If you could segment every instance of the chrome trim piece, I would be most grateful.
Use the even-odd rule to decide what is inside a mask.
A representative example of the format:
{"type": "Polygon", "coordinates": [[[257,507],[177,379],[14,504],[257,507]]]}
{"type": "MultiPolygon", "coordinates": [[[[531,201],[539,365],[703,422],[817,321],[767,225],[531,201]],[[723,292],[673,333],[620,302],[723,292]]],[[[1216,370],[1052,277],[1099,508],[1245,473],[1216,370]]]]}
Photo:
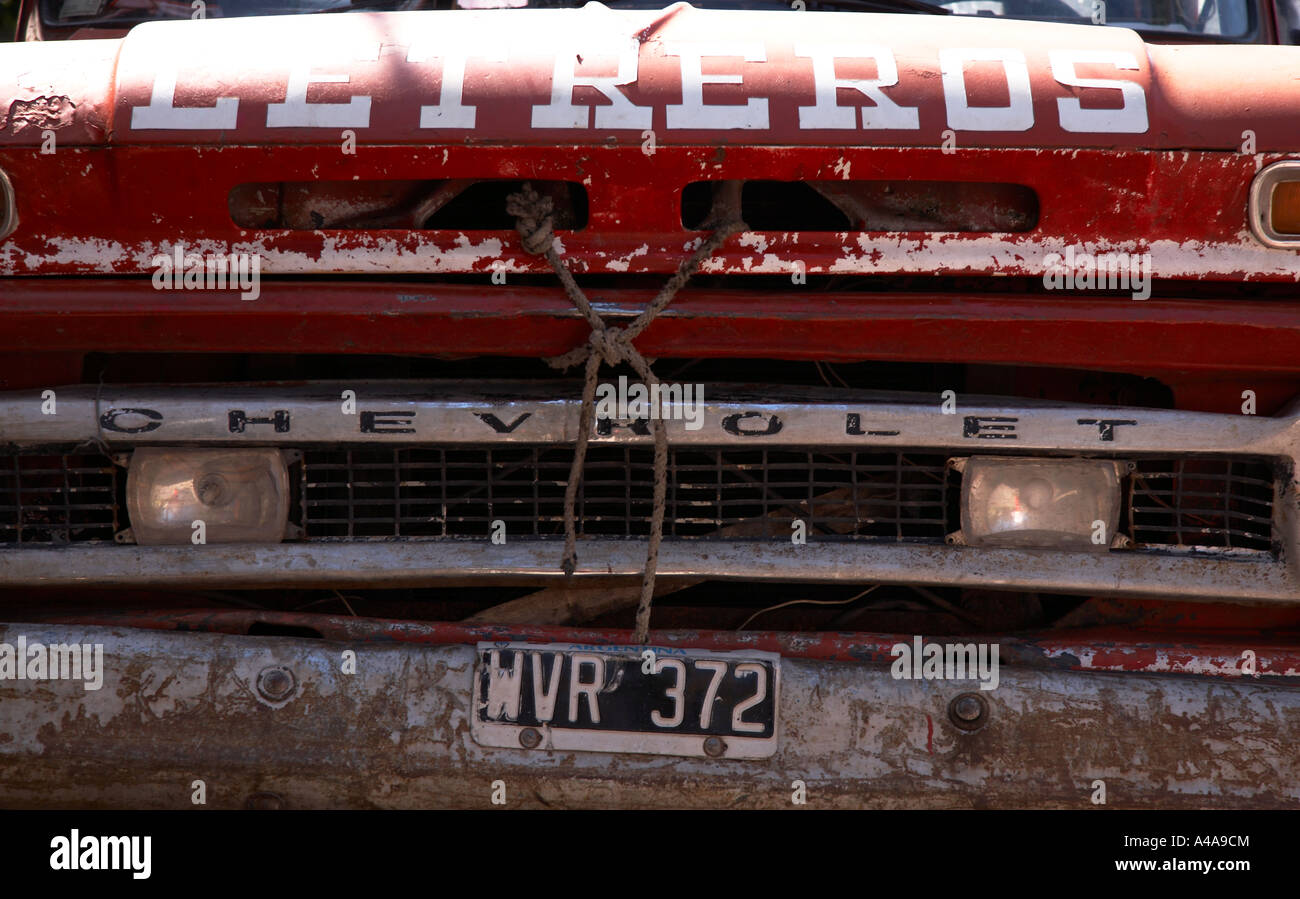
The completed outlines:
{"type": "MultiPolygon", "coordinates": [[[[227,387],[67,387],[57,389],[58,415],[41,415],[41,391],[0,393],[0,450],[104,443],[120,455],[138,445],[290,446],[563,443],[575,441],[580,410],[576,383],[450,382],[336,383],[227,387]],[[345,411],[345,390],[354,392],[355,408],[345,411]]],[[[943,413],[939,397],[824,389],[732,390],[707,393],[701,429],[689,430],[682,419],[666,421],[673,445],[751,447],[814,446],[870,449],[902,447],[952,451],[954,456],[1007,455],[1018,451],[1127,458],[1142,454],[1233,454],[1271,457],[1292,465],[1300,451],[1300,403],[1270,417],[1076,405],[960,396],[954,414],[943,413]]],[[[799,547],[772,540],[665,541],[658,571],[664,576],[820,582],[880,582],[1183,598],[1300,601],[1299,492],[1293,476],[1279,479],[1273,508],[1282,554],[1236,550],[1082,553],[951,546],[815,542],[799,547]]],[[[142,547],[101,545],[0,547],[0,584],[7,586],[83,585],[272,587],[277,586],[408,586],[462,579],[547,579],[559,576],[560,545],[549,540],[508,537],[508,545],[459,538],[273,545],[142,547]]],[[[580,541],[578,575],[638,575],[645,560],[640,541],[592,539],[580,541]]],[[[625,420],[592,438],[596,442],[650,444],[649,428],[637,434],[625,420]]]]}
{"type": "Polygon", "coordinates": [[[4,240],[16,230],[18,223],[18,218],[15,192],[11,181],[3,169],[0,169],[0,240],[4,240]]]}
{"type": "Polygon", "coordinates": [[[1252,235],[1261,243],[1268,247],[1284,249],[1300,249],[1300,235],[1284,234],[1273,229],[1271,221],[1271,205],[1273,192],[1278,184],[1285,181],[1300,181],[1300,160],[1284,160],[1265,167],[1257,173],[1251,184],[1248,201],[1248,221],[1252,235]]]}
{"type": "MultiPolygon", "coordinates": [[[[57,387],[57,415],[41,415],[41,390],[0,393],[0,448],[94,443],[101,440],[113,448],[200,443],[205,446],[272,445],[574,443],[580,416],[579,385],[568,381],[545,385],[503,382],[461,384],[337,382],[285,387],[57,387]],[[344,412],[343,391],[355,392],[355,413],[344,412]]],[[[944,414],[939,396],[839,390],[774,390],[764,393],[720,389],[706,393],[701,428],[692,431],[682,419],[665,420],[669,441],[675,445],[900,447],[948,448],[983,454],[1025,450],[1122,455],[1134,453],[1231,453],[1294,457],[1300,449],[1300,416],[1271,417],[1048,403],[980,397],[958,397],[954,413],[944,414]]],[[[593,443],[653,443],[648,426],[636,432],[627,418],[593,434],[593,443]]]]}
{"type": "MultiPolygon", "coordinates": [[[[1189,554],[1133,552],[1088,553],[934,545],[819,543],[810,538],[808,543],[724,541],[663,541],[657,570],[660,577],[831,583],[886,583],[1162,597],[1209,600],[1294,601],[1300,598],[1300,578],[1292,565],[1257,552],[1189,554]]],[[[317,587],[379,588],[429,586],[469,579],[561,579],[562,539],[512,540],[497,546],[485,538],[254,545],[232,544],[185,547],[90,545],[67,547],[6,546],[0,549],[0,583],[7,587],[94,587],[107,585],[157,588],[195,586],[228,588],[317,587]]],[[[619,539],[579,540],[576,577],[621,576],[637,580],[644,564],[644,543],[619,539]]]]}

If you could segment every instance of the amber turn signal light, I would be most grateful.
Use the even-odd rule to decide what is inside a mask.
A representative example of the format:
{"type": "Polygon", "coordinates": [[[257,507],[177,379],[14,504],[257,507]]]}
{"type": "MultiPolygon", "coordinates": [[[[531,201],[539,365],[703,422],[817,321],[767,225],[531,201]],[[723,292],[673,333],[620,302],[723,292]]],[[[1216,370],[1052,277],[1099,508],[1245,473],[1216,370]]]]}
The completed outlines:
{"type": "Polygon", "coordinates": [[[1274,231],[1283,234],[1300,236],[1300,179],[1278,182],[1273,189],[1270,207],[1270,223],[1274,231]]]}

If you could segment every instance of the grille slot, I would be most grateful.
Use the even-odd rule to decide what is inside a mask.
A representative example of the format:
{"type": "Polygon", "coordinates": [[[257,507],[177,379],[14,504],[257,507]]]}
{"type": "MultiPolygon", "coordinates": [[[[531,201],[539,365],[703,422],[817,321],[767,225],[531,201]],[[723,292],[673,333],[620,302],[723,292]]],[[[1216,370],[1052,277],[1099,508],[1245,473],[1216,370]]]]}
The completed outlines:
{"type": "Polygon", "coordinates": [[[93,455],[20,455],[0,457],[0,543],[63,544],[75,542],[112,541],[118,526],[118,470],[108,457],[93,455]]]}
{"type": "MultiPolygon", "coordinates": [[[[671,448],[665,536],[683,538],[790,537],[795,518],[823,538],[872,538],[897,541],[941,542],[952,524],[956,480],[945,471],[946,454],[890,451],[671,448]]],[[[301,472],[302,522],[307,538],[484,536],[493,520],[503,520],[510,535],[553,536],[563,533],[563,497],[573,450],[569,446],[408,448],[306,452],[301,472]]],[[[649,531],[653,494],[653,448],[592,446],[588,453],[577,509],[580,533],[590,536],[644,537],[649,531]]]]}
{"type": "Polygon", "coordinates": [[[1273,509],[1278,473],[1272,460],[1257,458],[1184,457],[1138,460],[1136,471],[1128,478],[1130,535],[1139,546],[1242,548],[1256,550],[1273,550],[1273,509]]]}

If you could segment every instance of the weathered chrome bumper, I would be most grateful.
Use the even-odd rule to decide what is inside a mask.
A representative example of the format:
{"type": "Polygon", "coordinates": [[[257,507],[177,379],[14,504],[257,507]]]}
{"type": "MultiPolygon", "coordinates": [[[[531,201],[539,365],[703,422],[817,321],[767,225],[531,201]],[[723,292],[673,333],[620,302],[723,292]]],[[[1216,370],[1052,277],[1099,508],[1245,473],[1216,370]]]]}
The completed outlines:
{"type": "Polygon", "coordinates": [[[1006,665],[996,690],[982,692],[990,711],[982,729],[964,733],[949,722],[948,705],[955,695],[975,690],[975,682],[895,680],[882,664],[784,658],[776,757],[758,762],[483,748],[468,733],[473,646],[331,641],[45,624],[0,627],[0,642],[103,643],[105,674],[101,690],[86,690],[81,681],[0,680],[0,797],[10,807],[192,807],[196,781],[203,780],[207,806],[282,805],[286,807],[490,807],[495,781],[504,782],[507,807],[790,807],[795,780],[805,782],[809,807],[1092,807],[1101,780],[1111,807],[1294,807],[1300,803],[1300,691],[1292,672],[1266,677],[1094,672],[1006,665]],[[290,699],[273,704],[257,692],[258,674],[270,665],[291,670],[297,687],[290,699]],[[341,671],[344,650],[356,651],[356,674],[341,671]]]}

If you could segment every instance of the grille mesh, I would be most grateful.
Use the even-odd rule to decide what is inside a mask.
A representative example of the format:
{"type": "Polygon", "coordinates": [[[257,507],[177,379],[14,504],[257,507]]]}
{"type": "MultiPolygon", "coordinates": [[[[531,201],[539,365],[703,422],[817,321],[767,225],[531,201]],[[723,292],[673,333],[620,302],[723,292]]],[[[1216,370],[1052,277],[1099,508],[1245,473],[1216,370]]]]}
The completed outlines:
{"type": "Polygon", "coordinates": [[[118,470],[108,458],[97,455],[18,455],[0,458],[0,543],[66,544],[74,542],[111,541],[118,527],[118,470]]]}
{"type": "Polygon", "coordinates": [[[1273,505],[1277,473],[1271,460],[1182,457],[1175,459],[1138,460],[1136,472],[1129,478],[1130,535],[1137,544],[1186,547],[1192,546],[1270,550],[1273,544],[1273,505]]]}
{"type": "MultiPolygon", "coordinates": [[[[665,536],[684,538],[790,537],[793,519],[805,520],[811,534],[941,542],[950,527],[954,483],[945,471],[946,455],[891,451],[690,449],[670,450],[665,536]]],[[[549,536],[563,532],[563,497],[572,457],[571,447],[408,448],[306,452],[301,477],[302,524],[308,537],[482,536],[490,532],[492,520],[503,520],[510,535],[549,536]]],[[[588,451],[577,507],[580,533],[593,536],[643,536],[649,532],[653,493],[653,450],[648,447],[591,447],[588,451]]]]}

